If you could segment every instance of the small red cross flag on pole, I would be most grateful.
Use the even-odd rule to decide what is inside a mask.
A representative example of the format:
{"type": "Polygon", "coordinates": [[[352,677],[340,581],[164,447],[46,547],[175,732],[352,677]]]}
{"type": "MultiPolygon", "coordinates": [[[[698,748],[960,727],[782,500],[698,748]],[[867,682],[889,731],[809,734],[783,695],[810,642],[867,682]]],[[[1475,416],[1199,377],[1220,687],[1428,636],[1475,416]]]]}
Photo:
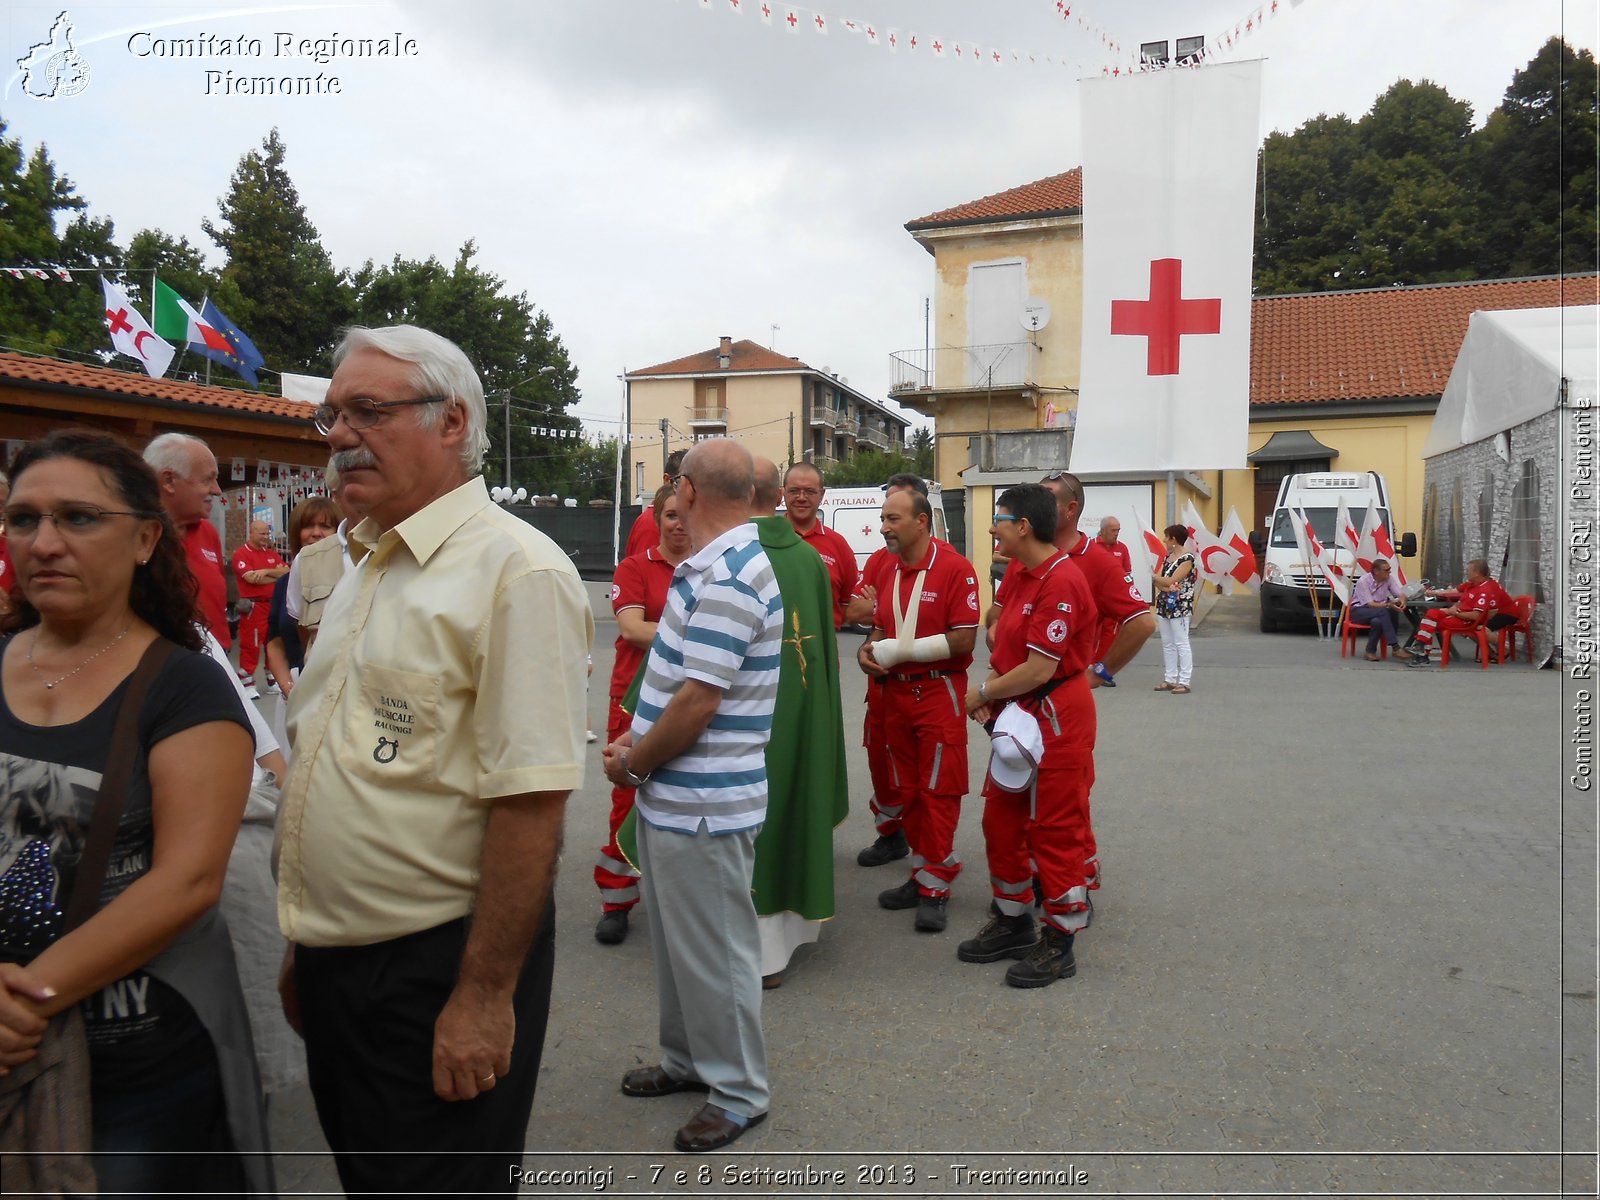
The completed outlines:
{"type": "Polygon", "coordinates": [[[1261,78],[1259,61],[1178,71],[1130,72],[1082,81],[1084,256],[1081,389],[1073,452],[1073,470],[1154,472],[1245,468],[1248,421],[1250,288],[1261,78]]]}

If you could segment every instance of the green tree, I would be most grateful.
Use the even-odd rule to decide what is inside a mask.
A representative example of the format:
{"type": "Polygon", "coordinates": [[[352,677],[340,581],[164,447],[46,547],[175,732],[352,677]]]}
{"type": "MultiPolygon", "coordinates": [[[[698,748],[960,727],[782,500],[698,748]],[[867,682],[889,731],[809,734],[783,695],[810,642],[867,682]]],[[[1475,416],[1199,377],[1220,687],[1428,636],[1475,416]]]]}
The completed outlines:
{"type": "Polygon", "coordinates": [[[917,459],[902,452],[868,449],[858,451],[848,459],[823,469],[824,484],[828,487],[865,486],[881,486],[892,475],[902,473],[921,473],[917,459]]]}
{"type": "Polygon", "coordinates": [[[1494,276],[1534,275],[1596,269],[1597,239],[1597,68],[1589,50],[1576,50],[1553,37],[1512,80],[1503,100],[1474,140],[1474,163],[1484,219],[1484,274],[1494,276]]]}
{"type": "Polygon", "coordinates": [[[910,453],[915,465],[913,469],[916,473],[926,479],[931,478],[934,466],[934,432],[930,426],[922,425],[914,430],[909,446],[910,453]]]}
{"type": "MultiPolygon", "coordinates": [[[[593,500],[613,501],[615,494],[617,443],[616,438],[605,438],[592,441],[581,437],[577,440],[564,440],[564,448],[545,455],[541,460],[549,465],[537,475],[546,482],[529,490],[574,499],[583,507],[593,500]]],[[[534,464],[513,459],[513,473],[518,484],[524,486],[523,477],[535,475],[534,464]]]]}
{"type": "Polygon", "coordinates": [[[87,203],[70,179],[59,173],[43,144],[26,153],[19,139],[6,136],[6,123],[0,119],[0,266],[48,269],[52,267],[79,268],[68,285],[52,275],[50,279],[0,277],[0,339],[9,347],[26,351],[92,359],[109,357],[111,352],[105,325],[103,296],[95,273],[80,268],[100,269],[115,277],[119,257],[111,220],[90,218],[87,203]]]}
{"type": "Polygon", "coordinates": [[[327,373],[340,327],[348,323],[349,297],[324,248],[285,166],[286,149],[275,127],[259,149],[245,153],[232,177],[228,193],[219,200],[220,222],[202,221],[202,229],[227,255],[213,296],[220,309],[253,340],[271,371],[327,373]]]}
{"type": "Polygon", "coordinates": [[[416,323],[458,343],[478,370],[486,389],[491,447],[484,471],[491,484],[506,481],[506,432],[509,425],[511,482],[543,495],[558,491],[562,458],[570,454],[572,439],[530,432],[535,428],[575,430],[579,423],[565,412],[580,399],[575,370],[547,315],[535,308],[525,293],[506,295],[504,280],[474,264],[476,245],[469,240],[448,269],[434,257],[421,262],[396,256],[388,265],[375,266],[370,260],[349,276],[353,321],[365,325],[416,323]]]}

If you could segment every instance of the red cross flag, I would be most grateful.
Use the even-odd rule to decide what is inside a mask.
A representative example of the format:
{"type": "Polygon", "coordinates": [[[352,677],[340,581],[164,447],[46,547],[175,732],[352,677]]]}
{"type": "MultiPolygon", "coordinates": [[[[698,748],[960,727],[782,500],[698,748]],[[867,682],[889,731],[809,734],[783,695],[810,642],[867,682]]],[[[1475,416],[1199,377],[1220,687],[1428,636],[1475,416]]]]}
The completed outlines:
{"type": "Polygon", "coordinates": [[[101,276],[101,280],[105,301],[105,319],[113,346],[117,351],[138,360],[151,377],[163,377],[175,354],[172,346],[158,337],[145,320],[134,308],[122,290],[101,276]]]}
{"type": "Polygon", "coordinates": [[[1357,560],[1384,558],[1391,564],[1393,580],[1404,589],[1408,582],[1391,537],[1379,513],[1377,504],[1368,504],[1358,544],[1357,560]]]}
{"type": "Polygon", "coordinates": [[[1081,392],[1071,465],[1076,472],[1244,469],[1248,426],[1250,290],[1257,146],[1259,142],[1260,62],[1138,73],[1082,80],[1084,260],[1081,392]]]}

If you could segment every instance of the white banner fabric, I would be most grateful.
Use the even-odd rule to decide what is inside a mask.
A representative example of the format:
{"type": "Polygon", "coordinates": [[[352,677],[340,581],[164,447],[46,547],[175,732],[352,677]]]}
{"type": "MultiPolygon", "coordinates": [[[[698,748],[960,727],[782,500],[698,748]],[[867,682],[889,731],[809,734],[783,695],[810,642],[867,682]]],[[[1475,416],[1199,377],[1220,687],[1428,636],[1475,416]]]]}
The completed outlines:
{"type": "Polygon", "coordinates": [[[1081,80],[1084,206],[1084,265],[1081,393],[1071,462],[1075,473],[1245,468],[1247,443],[1254,199],[1262,64],[1249,62],[1081,80]]]}

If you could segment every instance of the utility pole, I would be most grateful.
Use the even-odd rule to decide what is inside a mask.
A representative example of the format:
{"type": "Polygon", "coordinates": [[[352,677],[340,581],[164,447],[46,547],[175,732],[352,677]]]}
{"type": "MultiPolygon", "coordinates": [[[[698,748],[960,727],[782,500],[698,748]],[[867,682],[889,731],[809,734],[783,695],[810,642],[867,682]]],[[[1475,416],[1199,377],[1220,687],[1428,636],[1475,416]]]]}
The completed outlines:
{"type": "Polygon", "coordinates": [[[504,431],[503,454],[503,485],[509,487],[511,480],[510,468],[511,454],[511,393],[509,389],[504,394],[504,431]]]}
{"type": "Polygon", "coordinates": [[[789,465],[793,465],[795,461],[795,415],[792,411],[788,416],[788,459],[789,465]]]}
{"type": "Polygon", "coordinates": [[[669,420],[661,417],[659,424],[662,442],[662,464],[664,476],[668,474],[668,444],[669,420]]]}

